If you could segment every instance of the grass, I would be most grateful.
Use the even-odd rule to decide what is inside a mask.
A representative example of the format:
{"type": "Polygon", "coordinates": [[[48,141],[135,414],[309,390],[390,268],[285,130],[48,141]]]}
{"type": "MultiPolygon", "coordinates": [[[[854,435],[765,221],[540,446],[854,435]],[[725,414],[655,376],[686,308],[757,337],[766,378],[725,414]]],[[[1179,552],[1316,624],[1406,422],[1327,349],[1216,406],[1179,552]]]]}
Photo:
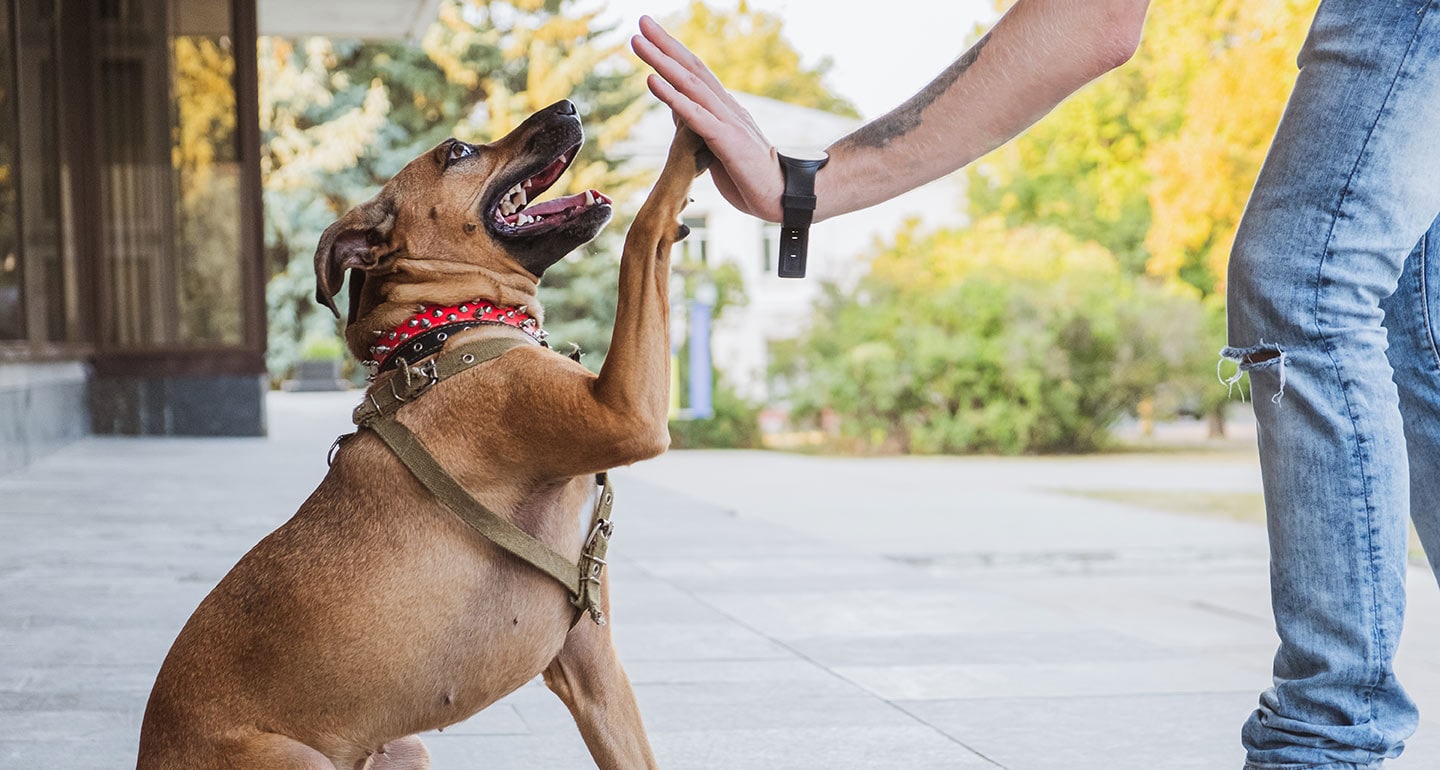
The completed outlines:
{"type": "MultiPolygon", "coordinates": [[[[1249,523],[1262,524],[1266,521],[1263,495],[1259,493],[1134,490],[1054,490],[1066,495],[1109,501],[1142,508],[1180,514],[1208,516],[1249,523]]],[[[1426,564],[1425,555],[1412,526],[1410,537],[1410,560],[1418,564],[1426,564]]]]}
{"type": "Polygon", "coordinates": [[[1063,494],[1109,501],[1154,510],[1176,513],[1208,516],[1253,523],[1263,523],[1265,519],[1264,497],[1259,493],[1241,493],[1143,490],[1055,490],[1063,494]]]}

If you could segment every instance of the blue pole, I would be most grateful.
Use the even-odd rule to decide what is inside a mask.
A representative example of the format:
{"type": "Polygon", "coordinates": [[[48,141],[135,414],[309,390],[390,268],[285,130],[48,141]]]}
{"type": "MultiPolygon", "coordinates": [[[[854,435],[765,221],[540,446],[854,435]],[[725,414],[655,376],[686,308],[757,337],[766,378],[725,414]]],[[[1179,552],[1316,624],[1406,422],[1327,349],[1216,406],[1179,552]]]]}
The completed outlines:
{"type": "Polygon", "coordinates": [[[714,413],[712,401],[712,382],[713,376],[710,349],[710,328],[712,304],[693,299],[690,306],[690,359],[689,396],[690,416],[695,419],[710,419],[714,413]]]}

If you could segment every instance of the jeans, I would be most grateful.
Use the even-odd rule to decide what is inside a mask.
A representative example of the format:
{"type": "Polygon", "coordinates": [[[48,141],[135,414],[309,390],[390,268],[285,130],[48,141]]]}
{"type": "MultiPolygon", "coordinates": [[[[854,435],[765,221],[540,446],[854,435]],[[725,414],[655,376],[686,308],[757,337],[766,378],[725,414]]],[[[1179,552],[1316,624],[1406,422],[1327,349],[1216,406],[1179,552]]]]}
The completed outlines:
{"type": "Polygon", "coordinates": [[[1440,4],[1433,0],[1323,0],[1299,58],[1300,76],[1237,232],[1229,270],[1229,346],[1221,353],[1250,375],[1257,422],[1270,544],[1272,605],[1281,643],[1274,660],[1273,682],[1242,729],[1248,770],[1372,768],[1398,755],[1419,721],[1416,707],[1395,677],[1392,665],[1404,618],[1408,520],[1413,515],[1434,568],[1440,548],[1440,283],[1440,4]]]}

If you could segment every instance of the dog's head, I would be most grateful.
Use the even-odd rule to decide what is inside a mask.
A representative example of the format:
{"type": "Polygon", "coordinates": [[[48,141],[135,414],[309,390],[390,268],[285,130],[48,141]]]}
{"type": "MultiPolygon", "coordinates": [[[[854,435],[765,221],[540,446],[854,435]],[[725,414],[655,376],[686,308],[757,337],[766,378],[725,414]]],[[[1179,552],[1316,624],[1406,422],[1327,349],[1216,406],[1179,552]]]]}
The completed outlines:
{"type": "Polygon", "coordinates": [[[529,203],[553,185],[574,159],[584,139],[574,104],[563,100],[532,115],[508,135],[490,144],[478,145],[449,139],[409,163],[371,200],[354,208],[324,231],[315,255],[316,299],[340,316],[334,301],[347,269],[353,270],[348,337],[352,350],[362,351],[369,343],[356,326],[357,318],[376,328],[398,322],[418,304],[459,302],[481,296],[506,304],[533,303],[534,289],[544,271],[580,245],[594,238],[611,216],[610,199],[593,191],[537,203],[529,203]]]}

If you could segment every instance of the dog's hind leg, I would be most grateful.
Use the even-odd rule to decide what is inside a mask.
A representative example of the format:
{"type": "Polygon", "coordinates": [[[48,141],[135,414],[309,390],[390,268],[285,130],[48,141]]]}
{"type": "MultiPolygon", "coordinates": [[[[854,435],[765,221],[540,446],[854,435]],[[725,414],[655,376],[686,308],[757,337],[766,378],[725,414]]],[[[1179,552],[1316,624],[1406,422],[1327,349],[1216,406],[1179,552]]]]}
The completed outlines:
{"type": "Polygon", "coordinates": [[[335,765],[319,751],[295,739],[275,733],[246,730],[215,742],[196,745],[177,744],[168,747],[162,752],[154,752],[149,756],[142,750],[137,770],[335,770],[335,765]]]}
{"type": "MultiPolygon", "coordinates": [[[[599,770],[629,770],[658,767],[650,747],[633,691],[613,646],[608,626],[601,627],[584,616],[570,632],[560,653],[544,672],[545,683],[565,703],[575,720],[599,770]]],[[[608,579],[604,579],[603,597],[609,597],[608,579]]],[[[608,601],[602,599],[602,609],[609,615],[608,601]]]]}
{"type": "Polygon", "coordinates": [[[362,765],[360,770],[428,770],[430,766],[430,758],[427,750],[418,736],[412,735],[404,738],[388,742],[377,752],[369,757],[368,763],[362,765]]]}

